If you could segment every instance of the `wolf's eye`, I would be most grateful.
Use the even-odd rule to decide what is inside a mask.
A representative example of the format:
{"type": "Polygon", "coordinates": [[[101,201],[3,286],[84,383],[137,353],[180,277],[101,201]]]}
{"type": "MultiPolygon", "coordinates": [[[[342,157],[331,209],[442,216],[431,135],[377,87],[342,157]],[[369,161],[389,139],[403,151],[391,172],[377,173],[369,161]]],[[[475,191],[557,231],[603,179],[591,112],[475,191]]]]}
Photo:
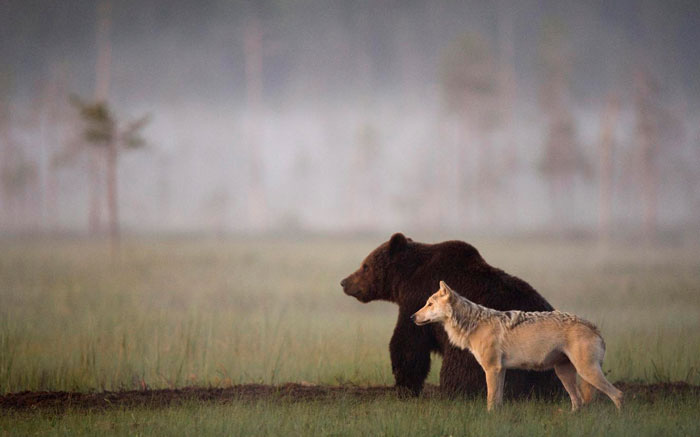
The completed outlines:
{"type": "Polygon", "coordinates": [[[429,307],[433,305],[433,303],[432,302],[428,302],[428,305],[427,306],[429,307]]]}

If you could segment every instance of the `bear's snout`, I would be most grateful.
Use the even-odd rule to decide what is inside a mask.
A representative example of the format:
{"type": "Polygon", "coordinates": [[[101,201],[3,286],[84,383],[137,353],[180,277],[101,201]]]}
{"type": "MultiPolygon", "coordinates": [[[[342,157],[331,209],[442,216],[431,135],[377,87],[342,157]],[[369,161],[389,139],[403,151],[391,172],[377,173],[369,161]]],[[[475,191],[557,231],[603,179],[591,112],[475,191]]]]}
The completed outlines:
{"type": "Polygon", "coordinates": [[[345,294],[355,298],[362,302],[368,302],[364,293],[365,289],[359,284],[357,282],[356,278],[354,278],[352,274],[339,282],[345,294]]]}
{"type": "Polygon", "coordinates": [[[344,293],[350,296],[354,296],[357,294],[357,290],[353,290],[351,289],[356,288],[352,286],[352,282],[349,276],[340,281],[340,284],[342,288],[344,293]]]}

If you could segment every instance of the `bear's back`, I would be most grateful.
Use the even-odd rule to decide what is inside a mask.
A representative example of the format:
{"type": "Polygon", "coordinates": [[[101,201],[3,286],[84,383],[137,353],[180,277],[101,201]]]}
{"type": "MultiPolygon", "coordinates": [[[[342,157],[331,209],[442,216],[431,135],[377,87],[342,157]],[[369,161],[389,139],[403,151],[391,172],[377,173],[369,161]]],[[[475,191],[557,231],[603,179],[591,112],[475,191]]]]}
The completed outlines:
{"type": "Polygon", "coordinates": [[[467,242],[455,240],[438,243],[424,245],[425,254],[423,263],[414,283],[418,287],[412,291],[421,297],[423,304],[431,294],[437,291],[440,279],[444,281],[460,294],[472,301],[491,308],[503,311],[514,309],[526,311],[550,311],[554,308],[532,287],[525,281],[487,263],[476,248],[467,242]],[[431,285],[427,286],[426,281],[419,279],[425,279],[431,285]]]}

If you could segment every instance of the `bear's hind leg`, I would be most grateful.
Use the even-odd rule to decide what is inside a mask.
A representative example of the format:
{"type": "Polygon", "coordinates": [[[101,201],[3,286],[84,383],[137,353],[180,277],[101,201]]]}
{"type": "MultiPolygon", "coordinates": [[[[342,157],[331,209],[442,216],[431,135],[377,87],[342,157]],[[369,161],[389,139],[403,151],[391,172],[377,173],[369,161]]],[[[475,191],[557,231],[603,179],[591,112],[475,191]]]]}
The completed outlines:
{"type": "Polygon", "coordinates": [[[546,399],[556,398],[560,396],[564,393],[563,387],[559,379],[555,374],[554,370],[540,371],[534,371],[514,369],[507,372],[505,388],[505,393],[508,398],[525,398],[535,396],[546,399]]]}

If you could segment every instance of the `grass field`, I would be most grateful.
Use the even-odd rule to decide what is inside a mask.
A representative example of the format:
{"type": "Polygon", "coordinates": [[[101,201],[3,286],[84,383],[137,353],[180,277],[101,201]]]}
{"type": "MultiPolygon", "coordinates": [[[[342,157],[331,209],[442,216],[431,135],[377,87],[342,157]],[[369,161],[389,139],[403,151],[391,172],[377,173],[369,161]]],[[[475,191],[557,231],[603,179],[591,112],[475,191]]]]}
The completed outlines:
{"type": "Polygon", "coordinates": [[[340,399],[330,402],[315,402],[265,401],[212,404],[189,403],[164,409],[115,409],[97,412],[76,411],[60,414],[43,411],[27,413],[13,413],[0,417],[0,428],[14,434],[92,435],[96,434],[135,435],[267,435],[278,436],[299,435],[428,436],[468,435],[473,436],[549,436],[567,436],[616,435],[637,437],[641,435],[659,436],[668,435],[696,436],[700,431],[700,424],[697,419],[700,403],[697,397],[665,398],[652,403],[629,401],[623,414],[616,414],[610,405],[599,402],[574,415],[565,410],[565,406],[541,402],[506,404],[503,409],[493,414],[486,414],[483,401],[401,400],[388,397],[362,402],[340,399]]]}
{"type": "MultiPolygon", "coordinates": [[[[300,382],[328,385],[389,385],[393,383],[387,348],[396,315],[396,306],[386,303],[361,304],[343,294],[338,284],[381,239],[249,239],[211,240],[142,238],[124,242],[118,262],[111,259],[105,243],[67,240],[37,241],[3,241],[0,250],[0,393],[34,390],[96,391],[193,386],[228,387],[235,384],[300,382]]],[[[211,405],[191,403],[163,408],[119,408],[107,411],[2,412],[0,430],[19,433],[87,434],[110,431],[127,434],[176,431],[191,434],[377,434],[478,435],[505,433],[523,435],[652,434],[671,425],[680,434],[697,435],[698,398],[688,395],[663,397],[652,402],[631,399],[622,415],[617,415],[609,402],[600,401],[571,420],[564,400],[556,406],[542,401],[513,403],[495,415],[485,415],[483,400],[461,402],[438,399],[398,400],[390,396],[364,402],[341,398],[325,401],[260,400],[211,405]]],[[[604,368],[611,381],[665,382],[678,380],[700,385],[700,248],[690,245],[617,245],[605,248],[591,242],[549,242],[526,240],[472,240],[487,261],[527,280],[557,308],[577,313],[600,325],[609,347],[604,368]]],[[[435,359],[429,381],[436,384],[439,359],[435,359]]]]}

